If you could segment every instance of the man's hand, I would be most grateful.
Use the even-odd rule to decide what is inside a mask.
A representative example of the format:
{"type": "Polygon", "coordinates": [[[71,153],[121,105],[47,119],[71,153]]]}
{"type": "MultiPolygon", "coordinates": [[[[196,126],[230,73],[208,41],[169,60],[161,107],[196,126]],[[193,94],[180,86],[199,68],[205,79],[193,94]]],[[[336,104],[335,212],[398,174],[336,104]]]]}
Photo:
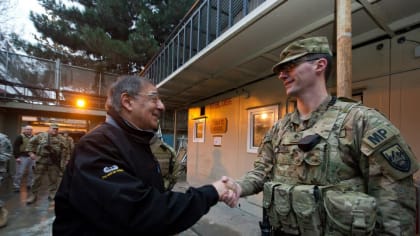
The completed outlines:
{"type": "Polygon", "coordinates": [[[228,206],[232,207],[236,206],[239,200],[241,192],[241,188],[233,179],[226,176],[224,176],[218,181],[213,183],[214,188],[215,187],[219,194],[219,201],[221,201],[225,202],[228,206]]]}
{"type": "Polygon", "coordinates": [[[16,164],[21,164],[21,160],[18,156],[18,158],[16,158],[16,164]]]}
{"type": "Polygon", "coordinates": [[[30,152],[29,155],[32,160],[36,160],[36,155],[32,152],[30,152]]]}
{"type": "Polygon", "coordinates": [[[226,203],[227,205],[231,207],[235,207],[238,205],[239,199],[241,195],[242,190],[239,184],[233,179],[229,177],[223,176],[222,179],[228,187],[229,188],[229,192],[231,191],[235,194],[226,194],[223,196],[222,197],[222,201],[226,203]]]}

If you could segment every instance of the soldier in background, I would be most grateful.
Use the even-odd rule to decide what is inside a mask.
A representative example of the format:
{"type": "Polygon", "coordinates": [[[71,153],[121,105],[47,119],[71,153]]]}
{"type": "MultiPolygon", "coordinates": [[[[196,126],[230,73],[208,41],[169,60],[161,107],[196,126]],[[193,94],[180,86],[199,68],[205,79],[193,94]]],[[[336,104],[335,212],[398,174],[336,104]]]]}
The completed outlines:
{"type": "Polygon", "coordinates": [[[72,137],[70,136],[69,135],[68,131],[65,131],[63,134],[64,140],[65,142],[68,155],[64,156],[66,157],[61,160],[61,170],[64,170],[70,158],[74,148],[74,141],[72,137]]]}
{"type": "MultiPolygon", "coordinates": [[[[0,134],[0,185],[3,180],[7,177],[7,163],[10,158],[12,155],[12,146],[10,141],[7,136],[1,133],[0,134]]],[[[7,223],[8,216],[8,212],[5,208],[4,206],[4,202],[0,200],[0,227],[4,227],[7,223]]]]}
{"type": "Polygon", "coordinates": [[[159,130],[155,134],[155,136],[151,139],[150,144],[151,150],[154,155],[158,161],[160,165],[161,171],[163,177],[165,190],[171,190],[176,183],[178,178],[179,167],[179,163],[177,163],[175,150],[168,144],[163,141],[161,133],[160,126],[159,125],[159,130]]]}
{"type": "Polygon", "coordinates": [[[32,186],[33,182],[33,171],[35,160],[31,159],[26,149],[27,145],[29,141],[33,136],[33,129],[31,125],[27,125],[23,127],[23,134],[18,135],[13,144],[13,153],[16,160],[16,173],[14,177],[14,181],[13,184],[15,193],[20,191],[21,183],[22,178],[27,170],[27,176],[26,183],[28,190],[32,186]]]}
{"type": "Polygon", "coordinates": [[[64,137],[58,133],[59,126],[52,122],[47,132],[43,132],[36,135],[30,139],[27,148],[30,157],[36,160],[35,171],[35,178],[33,186],[27,200],[27,204],[34,203],[37,199],[39,190],[41,186],[43,176],[47,173],[49,182],[49,193],[48,198],[51,202],[55,195],[59,178],[62,158],[67,158],[68,154],[64,137]]]}
{"type": "MultiPolygon", "coordinates": [[[[273,126],[265,136],[259,149],[258,156],[253,169],[231,187],[240,196],[246,196],[263,191],[263,208],[276,235],[415,235],[416,191],[413,181],[413,175],[418,169],[416,158],[396,127],[390,121],[377,111],[345,98],[337,98],[328,94],[326,85],[331,69],[332,55],[326,37],[316,37],[294,41],[280,53],[280,61],[273,67],[273,71],[283,83],[288,96],[296,97],[297,103],[297,111],[286,115],[273,126]]],[[[238,199],[233,198],[225,201],[236,204],[238,199]]]]}

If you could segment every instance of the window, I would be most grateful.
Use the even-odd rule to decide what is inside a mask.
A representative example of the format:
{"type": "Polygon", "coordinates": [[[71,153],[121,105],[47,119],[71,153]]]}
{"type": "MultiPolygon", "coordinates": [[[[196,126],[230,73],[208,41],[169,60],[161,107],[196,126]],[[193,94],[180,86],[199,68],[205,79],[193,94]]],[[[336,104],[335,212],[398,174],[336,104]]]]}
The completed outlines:
{"type": "Polygon", "coordinates": [[[268,131],[278,119],[278,108],[277,104],[272,106],[262,107],[248,110],[248,125],[247,148],[247,152],[253,153],[257,153],[258,148],[260,145],[265,135],[268,131]]]}
{"type": "Polygon", "coordinates": [[[202,118],[194,120],[193,135],[193,142],[195,142],[204,143],[205,129],[205,118],[202,118]]]}

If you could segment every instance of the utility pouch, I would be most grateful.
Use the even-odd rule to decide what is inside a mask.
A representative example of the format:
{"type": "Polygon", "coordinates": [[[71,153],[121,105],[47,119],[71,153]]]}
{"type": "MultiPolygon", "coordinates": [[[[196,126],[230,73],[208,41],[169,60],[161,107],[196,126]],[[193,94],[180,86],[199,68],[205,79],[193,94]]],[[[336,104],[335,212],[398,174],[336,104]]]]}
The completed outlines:
{"type": "Polygon", "coordinates": [[[269,220],[274,229],[277,229],[285,233],[292,235],[299,235],[299,231],[294,212],[292,211],[291,202],[291,191],[294,186],[286,184],[282,184],[278,182],[266,182],[264,185],[264,194],[263,205],[267,210],[267,215],[269,216],[269,220]]]}
{"type": "Polygon", "coordinates": [[[322,235],[322,228],[320,206],[320,191],[317,186],[313,185],[297,185],[293,190],[293,209],[296,215],[296,216],[300,231],[300,235],[305,236],[311,236],[322,235]]]}
{"type": "Polygon", "coordinates": [[[324,205],[327,216],[326,221],[326,228],[325,235],[331,236],[344,235],[357,235],[355,236],[364,235],[373,235],[376,219],[376,199],[373,197],[361,192],[349,191],[340,191],[330,190],[325,192],[324,205]]]}

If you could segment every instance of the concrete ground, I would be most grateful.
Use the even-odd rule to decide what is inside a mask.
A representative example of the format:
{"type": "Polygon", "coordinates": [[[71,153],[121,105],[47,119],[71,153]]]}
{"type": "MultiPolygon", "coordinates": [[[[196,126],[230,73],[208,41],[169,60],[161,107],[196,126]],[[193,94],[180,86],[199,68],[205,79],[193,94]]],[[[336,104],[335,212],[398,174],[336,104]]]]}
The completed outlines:
{"type": "MultiPolygon", "coordinates": [[[[45,188],[40,193],[39,198],[34,204],[26,205],[26,200],[28,193],[24,186],[20,192],[12,192],[11,178],[7,178],[2,184],[0,188],[0,199],[5,202],[5,206],[9,213],[8,222],[7,226],[0,228],[0,236],[48,236],[52,235],[52,223],[54,219],[54,202],[47,199],[47,192],[45,188]]],[[[253,236],[260,235],[258,223],[259,219],[255,216],[249,214],[237,208],[229,208],[223,203],[219,203],[212,208],[208,214],[204,216],[194,225],[189,229],[177,235],[180,236],[205,236],[209,235],[226,236],[253,236]]],[[[181,181],[175,186],[174,190],[184,192],[189,186],[185,179],[181,179],[181,181]]]]}

